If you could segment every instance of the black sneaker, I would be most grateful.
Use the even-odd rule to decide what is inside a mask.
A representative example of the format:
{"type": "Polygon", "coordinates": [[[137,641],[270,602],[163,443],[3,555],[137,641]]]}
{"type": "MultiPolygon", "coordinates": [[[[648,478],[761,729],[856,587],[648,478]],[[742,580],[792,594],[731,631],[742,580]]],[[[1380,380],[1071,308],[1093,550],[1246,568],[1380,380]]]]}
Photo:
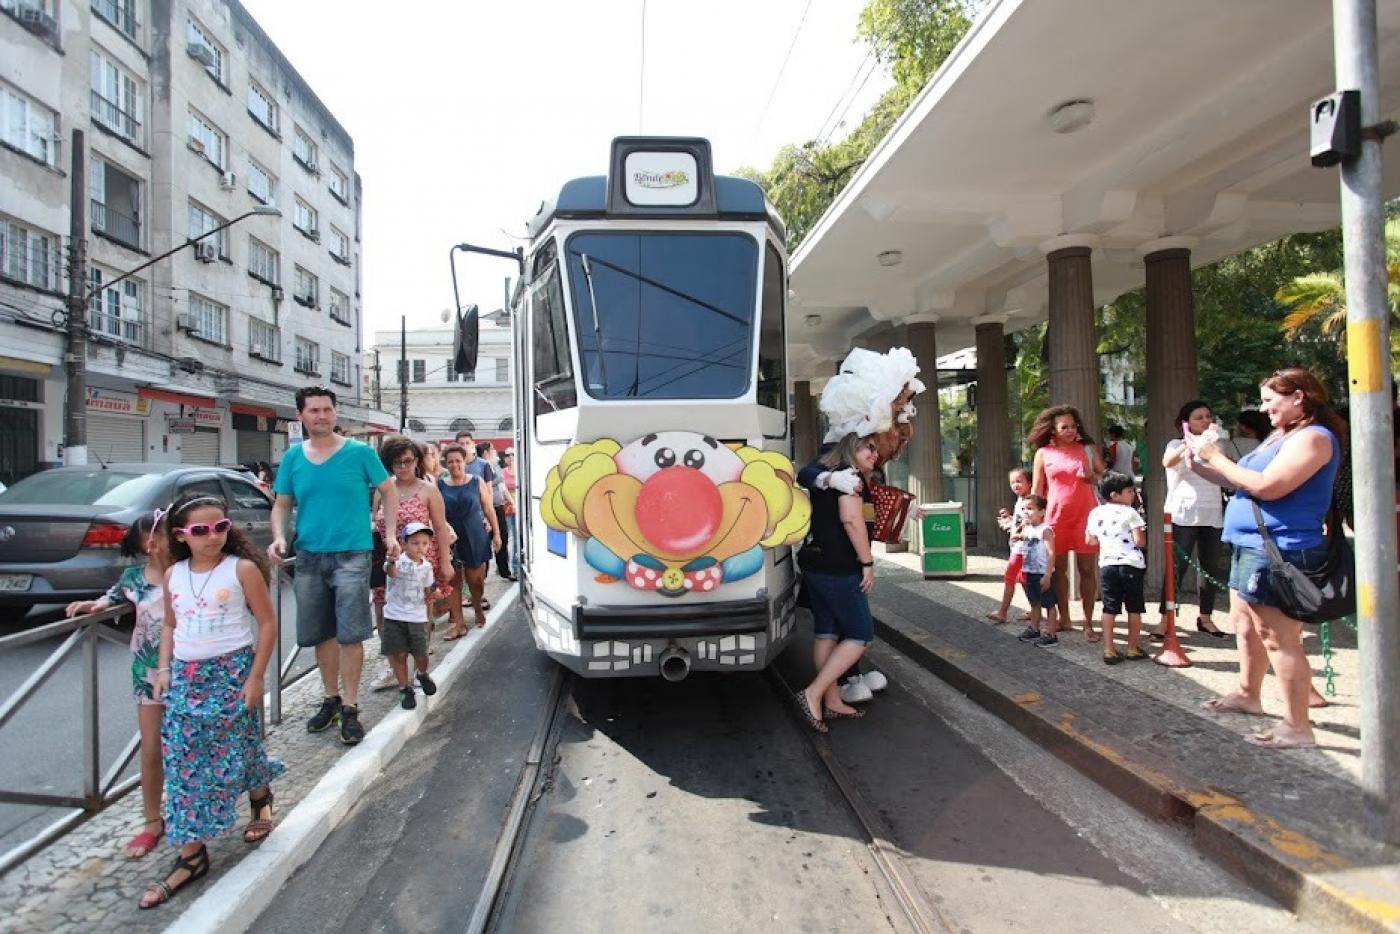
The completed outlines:
{"type": "Polygon", "coordinates": [[[354,745],[363,740],[365,733],[363,726],[359,723],[359,711],[357,706],[345,706],[340,707],[340,737],[343,744],[354,745]]]}
{"type": "Polygon", "coordinates": [[[1059,641],[1056,635],[1052,633],[1047,633],[1039,637],[1035,642],[1036,645],[1043,647],[1057,646],[1059,641]]]}
{"type": "Polygon", "coordinates": [[[435,694],[437,690],[437,686],[431,677],[424,671],[420,671],[416,673],[416,679],[425,696],[430,696],[435,694]]]}
{"type": "Polygon", "coordinates": [[[417,704],[412,686],[399,687],[400,707],[406,710],[411,710],[416,708],[417,704]]]}
{"type": "Polygon", "coordinates": [[[1040,637],[1040,633],[1038,629],[1031,626],[1027,626],[1022,633],[1017,636],[1018,640],[1024,642],[1036,642],[1040,637]]]}
{"type": "Polygon", "coordinates": [[[307,728],[309,732],[317,733],[325,730],[338,721],[343,707],[341,699],[338,695],[324,698],[316,713],[307,721],[307,728]]]}

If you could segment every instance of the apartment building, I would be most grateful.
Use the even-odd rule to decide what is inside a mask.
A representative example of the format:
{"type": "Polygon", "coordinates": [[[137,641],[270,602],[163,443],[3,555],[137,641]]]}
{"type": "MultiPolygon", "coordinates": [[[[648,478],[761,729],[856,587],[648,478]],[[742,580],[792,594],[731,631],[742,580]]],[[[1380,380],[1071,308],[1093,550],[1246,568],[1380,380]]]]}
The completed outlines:
{"type": "Polygon", "coordinates": [[[69,233],[73,191],[79,191],[86,218],[87,261],[83,276],[89,332],[87,414],[89,459],[224,463],[278,459],[285,449],[295,387],[319,382],[338,391],[344,430],[360,435],[385,426],[361,395],[360,190],[351,136],[237,0],[0,0],[0,205],[0,438],[0,481],[7,482],[62,459],[65,384],[63,318],[70,266],[69,233]],[[84,132],[86,178],[73,185],[72,131],[84,132]],[[128,279],[124,274],[173,249],[178,251],[128,279]],[[187,242],[230,221],[234,224],[197,244],[187,242]]]}

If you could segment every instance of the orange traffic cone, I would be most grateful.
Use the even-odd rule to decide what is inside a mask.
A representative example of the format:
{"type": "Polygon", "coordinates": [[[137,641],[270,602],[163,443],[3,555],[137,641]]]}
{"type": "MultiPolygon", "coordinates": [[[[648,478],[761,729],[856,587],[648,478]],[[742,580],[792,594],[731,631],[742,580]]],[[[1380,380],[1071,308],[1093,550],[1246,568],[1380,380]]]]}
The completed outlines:
{"type": "Polygon", "coordinates": [[[1177,636],[1175,623],[1176,619],[1172,518],[1171,513],[1165,513],[1164,518],[1164,548],[1165,557],[1163,587],[1163,596],[1165,636],[1161,651],[1153,658],[1154,662],[1165,667],[1178,668],[1190,667],[1192,663],[1181,645],[1177,636]]]}

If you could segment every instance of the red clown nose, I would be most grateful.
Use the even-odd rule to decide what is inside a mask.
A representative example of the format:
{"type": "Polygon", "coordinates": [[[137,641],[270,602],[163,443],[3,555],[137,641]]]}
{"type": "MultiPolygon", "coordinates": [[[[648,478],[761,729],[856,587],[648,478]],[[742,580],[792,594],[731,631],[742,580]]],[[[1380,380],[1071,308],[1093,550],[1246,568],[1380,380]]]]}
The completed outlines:
{"type": "Polygon", "coordinates": [[[644,483],[637,499],[635,513],[639,528],[648,541],[662,551],[673,553],[686,553],[697,550],[709,542],[719,527],[723,511],[722,499],[717,487],[709,477],[697,469],[681,466],[661,469],[644,483]]]}

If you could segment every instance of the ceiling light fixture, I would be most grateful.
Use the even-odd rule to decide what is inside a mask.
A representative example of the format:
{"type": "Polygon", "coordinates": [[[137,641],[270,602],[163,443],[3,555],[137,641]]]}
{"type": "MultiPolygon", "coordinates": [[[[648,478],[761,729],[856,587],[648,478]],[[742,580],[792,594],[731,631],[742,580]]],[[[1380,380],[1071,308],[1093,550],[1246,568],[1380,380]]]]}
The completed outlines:
{"type": "Polygon", "coordinates": [[[821,315],[817,314],[809,314],[805,316],[804,321],[807,326],[814,328],[820,326],[822,319],[821,315]]]}
{"type": "Polygon", "coordinates": [[[877,255],[877,260],[881,266],[888,267],[898,266],[902,261],[903,255],[901,250],[888,250],[882,252],[877,255]]]}
{"type": "Polygon", "coordinates": [[[1060,134],[1072,133],[1090,124],[1095,116],[1095,108],[1091,99],[1076,99],[1061,103],[1051,110],[1046,119],[1052,130],[1060,134]]]}

